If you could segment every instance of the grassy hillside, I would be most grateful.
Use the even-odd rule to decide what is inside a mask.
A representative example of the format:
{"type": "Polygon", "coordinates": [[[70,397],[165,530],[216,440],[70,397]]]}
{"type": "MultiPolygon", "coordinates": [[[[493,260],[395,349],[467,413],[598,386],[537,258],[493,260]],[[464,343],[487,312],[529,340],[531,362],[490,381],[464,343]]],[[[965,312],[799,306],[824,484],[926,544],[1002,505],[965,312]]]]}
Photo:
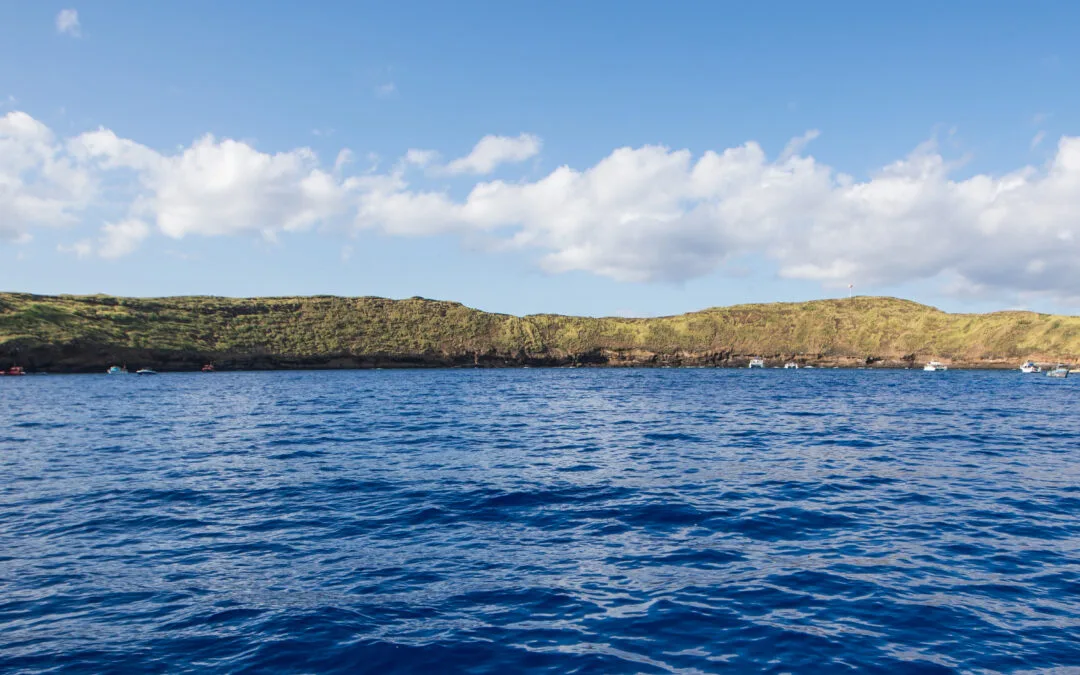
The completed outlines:
{"type": "Polygon", "coordinates": [[[1030,359],[1074,361],[1080,358],[1080,318],[1011,311],[981,315],[949,314],[920,304],[892,298],[864,298],[734,306],[654,319],[592,318],[543,315],[520,317],[482,312],[456,303],[415,298],[406,300],[324,297],[237,299],[205,297],[142,299],[101,296],[42,296],[0,292],[0,366],[5,360],[43,368],[90,369],[128,356],[145,362],[195,368],[203,360],[218,360],[237,367],[354,366],[387,364],[446,365],[477,363],[592,363],[635,364],[690,363],[732,365],[753,354],[770,357],[898,364],[935,358],[973,365],[1030,359]]]}

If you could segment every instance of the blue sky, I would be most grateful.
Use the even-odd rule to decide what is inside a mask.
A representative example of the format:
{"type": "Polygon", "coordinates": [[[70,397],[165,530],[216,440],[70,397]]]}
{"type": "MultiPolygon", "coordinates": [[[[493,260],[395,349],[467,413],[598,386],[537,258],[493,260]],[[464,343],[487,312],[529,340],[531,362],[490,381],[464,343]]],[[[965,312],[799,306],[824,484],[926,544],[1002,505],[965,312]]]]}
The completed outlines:
{"type": "Polygon", "coordinates": [[[957,311],[1021,307],[1077,313],[1080,176],[1077,111],[1077,9],[1072,3],[916,2],[888,7],[849,2],[812,3],[551,3],[260,3],[0,2],[0,129],[0,289],[50,293],[273,295],[317,294],[437,297],[496,311],[658,315],[732,303],[844,296],[851,282],[859,293],[899,295],[957,311]]]}

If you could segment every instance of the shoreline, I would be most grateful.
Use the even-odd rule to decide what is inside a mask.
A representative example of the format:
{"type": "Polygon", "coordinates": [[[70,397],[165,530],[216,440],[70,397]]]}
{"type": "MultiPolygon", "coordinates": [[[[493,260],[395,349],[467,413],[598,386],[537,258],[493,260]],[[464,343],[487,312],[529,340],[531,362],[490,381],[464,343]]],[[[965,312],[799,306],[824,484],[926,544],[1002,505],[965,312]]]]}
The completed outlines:
{"type": "MultiPolygon", "coordinates": [[[[750,368],[746,365],[652,364],[598,364],[594,363],[544,364],[423,364],[386,362],[377,364],[353,366],[323,366],[312,364],[285,366],[242,367],[216,366],[213,372],[204,372],[199,368],[170,368],[162,365],[140,361],[137,368],[149,368],[155,370],[156,374],[175,373],[187,373],[209,375],[222,373],[361,371],[394,370],[405,371],[456,370],[576,370],[580,369],[601,370],[651,370],[670,369],[693,370],[722,370],[729,371],[786,370],[782,363],[778,365],[767,364],[765,368],[750,368]]],[[[923,371],[923,363],[912,365],[881,364],[861,365],[834,365],[800,364],[798,370],[923,371]]],[[[26,369],[24,376],[48,375],[105,375],[108,366],[100,367],[79,367],[26,369]]],[[[962,364],[949,364],[946,371],[982,372],[986,371],[1001,372],[1019,371],[1019,366],[1009,363],[975,364],[966,363],[962,364]]],[[[135,368],[131,367],[127,374],[135,375],[135,368]]],[[[1078,365],[1068,364],[1074,373],[1078,365]]]]}

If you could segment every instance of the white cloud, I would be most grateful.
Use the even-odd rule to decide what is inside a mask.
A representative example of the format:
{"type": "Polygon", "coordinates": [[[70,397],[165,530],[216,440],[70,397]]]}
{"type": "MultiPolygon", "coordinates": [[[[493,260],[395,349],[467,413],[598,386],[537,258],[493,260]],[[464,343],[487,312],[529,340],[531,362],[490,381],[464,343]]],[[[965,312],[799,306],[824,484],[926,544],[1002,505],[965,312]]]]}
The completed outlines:
{"type": "Polygon", "coordinates": [[[55,22],[57,33],[64,34],[74,37],[81,37],[81,28],[77,11],[73,9],[64,9],[59,12],[56,17],[55,22]]]}
{"type": "Polygon", "coordinates": [[[389,98],[393,96],[397,93],[397,88],[395,82],[388,82],[375,87],[374,92],[375,96],[379,98],[389,98]]]}
{"type": "Polygon", "coordinates": [[[67,245],[61,244],[57,246],[57,250],[64,253],[72,253],[78,258],[83,259],[92,255],[94,250],[93,244],[88,240],[80,240],[71,245],[67,245]]]}
{"type": "Polygon", "coordinates": [[[811,142],[820,136],[820,130],[813,129],[808,131],[802,136],[790,140],[786,145],[781,153],[779,160],[782,162],[800,154],[806,147],[811,142]]]}
{"type": "MultiPolygon", "coordinates": [[[[162,155],[151,149],[118,137],[107,129],[76,136],[69,144],[74,155],[103,169],[129,169],[135,171],[145,191],[131,206],[134,215],[153,219],[164,234],[177,239],[191,234],[220,235],[254,232],[272,238],[275,232],[305,230],[343,211],[346,188],[342,180],[320,168],[315,153],[307,148],[272,154],[263,153],[245,143],[229,139],[218,140],[208,134],[174,155],[162,155]]],[[[341,170],[349,158],[349,154],[339,154],[334,170],[341,170]]]]}
{"type": "Polygon", "coordinates": [[[24,236],[30,228],[38,226],[58,226],[77,222],[77,213],[89,203],[97,190],[91,174],[75,164],[65,153],[48,127],[23,112],[15,111],[0,117],[0,240],[11,240],[24,236]]]}
{"type": "Polygon", "coordinates": [[[89,239],[83,239],[69,245],[61,244],[56,247],[59,252],[74,254],[77,258],[84,259],[95,255],[107,259],[113,259],[125,256],[136,250],[143,240],[150,236],[150,227],[145,223],[134,218],[116,223],[106,223],[101,229],[101,233],[96,244],[89,239]]]}
{"type": "Polygon", "coordinates": [[[404,163],[420,167],[426,167],[437,161],[439,157],[439,153],[431,150],[413,149],[409,149],[403,158],[404,163]]]}
{"type": "Polygon", "coordinates": [[[1043,141],[1046,135],[1044,131],[1040,130],[1035,134],[1029,146],[1033,149],[1037,148],[1043,141]]]}
{"type": "Polygon", "coordinates": [[[103,226],[101,238],[98,249],[98,254],[104,258],[118,258],[132,253],[150,233],[150,227],[142,221],[135,219],[129,219],[118,223],[109,223],[103,226]]]}
{"type": "Polygon", "coordinates": [[[351,150],[347,149],[343,149],[339,151],[334,164],[333,171],[335,175],[340,175],[346,166],[350,164],[354,161],[354,156],[351,150]]]}
{"type": "Polygon", "coordinates": [[[486,174],[492,172],[499,164],[524,161],[538,154],[541,148],[541,140],[535,135],[523,133],[516,137],[512,137],[488,135],[481,139],[467,156],[454,160],[447,165],[446,171],[452,174],[486,174]]]}
{"type": "MultiPolygon", "coordinates": [[[[12,112],[0,118],[0,239],[13,240],[40,226],[77,225],[91,207],[119,206],[127,215],[106,226],[96,249],[103,257],[118,257],[129,253],[149,232],[151,223],[169,237],[257,233],[272,239],[275,232],[304,230],[341,215],[348,205],[349,191],[362,184],[343,175],[352,156],[346,149],[339,153],[331,173],[321,168],[315,153],[306,147],[273,154],[260,152],[246,143],[206,136],[172,154],[164,154],[103,128],[62,141],[47,127],[24,112],[12,112]]],[[[70,251],[87,256],[86,246],[81,245],[70,251]]]]}

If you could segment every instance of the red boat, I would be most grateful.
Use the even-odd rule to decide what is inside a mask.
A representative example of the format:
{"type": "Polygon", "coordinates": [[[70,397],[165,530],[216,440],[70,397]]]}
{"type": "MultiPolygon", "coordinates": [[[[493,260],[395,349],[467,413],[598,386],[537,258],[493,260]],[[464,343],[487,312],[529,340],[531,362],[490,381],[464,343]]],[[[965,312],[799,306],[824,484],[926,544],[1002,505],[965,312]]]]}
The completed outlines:
{"type": "Polygon", "coordinates": [[[8,376],[20,376],[26,374],[23,368],[18,366],[11,366],[8,370],[4,371],[0,371],[0,375],[1,374],[8,376]]]}
{"type": "Polygon", "coordinates": [[[211,364],[207,364],[202,367],[202,372],[214,372],[214,366],[211,364]]]}

